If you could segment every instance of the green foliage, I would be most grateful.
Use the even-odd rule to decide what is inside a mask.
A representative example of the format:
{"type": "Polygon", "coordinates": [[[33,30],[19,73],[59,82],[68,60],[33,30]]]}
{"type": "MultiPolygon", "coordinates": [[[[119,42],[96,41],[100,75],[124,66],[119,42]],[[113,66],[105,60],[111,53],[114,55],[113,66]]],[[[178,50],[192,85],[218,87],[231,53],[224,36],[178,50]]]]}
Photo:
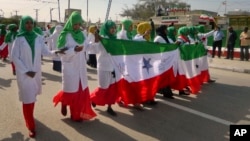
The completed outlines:
{"type": "Polygon", "coordinates": [[[0,18],[0,23],[3,24],[7,25],[10,24],[15,24],[19,25],[19,19],[17,18],[0,18]]]}

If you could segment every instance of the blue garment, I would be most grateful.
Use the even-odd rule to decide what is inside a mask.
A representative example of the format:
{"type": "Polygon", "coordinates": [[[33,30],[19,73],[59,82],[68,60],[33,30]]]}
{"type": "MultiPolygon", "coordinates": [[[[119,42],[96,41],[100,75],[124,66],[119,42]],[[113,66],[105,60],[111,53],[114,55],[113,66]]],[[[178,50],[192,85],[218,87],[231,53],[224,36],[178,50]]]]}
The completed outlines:
{"type": "Polygon", "coordinates": [[[223,39],[224,37],[224,33],[222,31],[218,30],[213,33],[214,41],[219,41],[223,39]]]}

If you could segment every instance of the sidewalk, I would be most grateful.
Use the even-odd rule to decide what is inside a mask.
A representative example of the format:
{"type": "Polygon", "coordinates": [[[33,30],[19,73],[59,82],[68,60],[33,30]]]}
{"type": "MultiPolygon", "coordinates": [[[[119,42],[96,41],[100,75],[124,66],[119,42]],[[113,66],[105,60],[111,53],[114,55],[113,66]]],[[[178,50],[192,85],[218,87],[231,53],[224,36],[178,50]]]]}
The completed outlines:
{"type": "Polygon", "coordinates": [[[235,58],[234,60],[227,59],[223,59],[226,57],[218,58],[217,55],[214,59],[213,57],[211,62],[211,60],[209,60],[209,67],[212,68],[226,70],[235,72],[246,73],[250,74],[250,61],[240,61],[240,59],[239,58],[235,58]]]}

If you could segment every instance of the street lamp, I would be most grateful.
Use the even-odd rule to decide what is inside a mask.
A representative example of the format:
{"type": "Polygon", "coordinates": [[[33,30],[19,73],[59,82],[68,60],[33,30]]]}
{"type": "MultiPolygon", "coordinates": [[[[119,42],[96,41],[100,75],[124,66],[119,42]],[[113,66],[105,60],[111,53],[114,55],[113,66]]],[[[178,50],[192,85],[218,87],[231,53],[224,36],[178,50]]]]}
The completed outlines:
{"type": "Polygon", "coordinates": [[[54,9],[58,9],[56,8],[50,8],[50,20],[52,23],[52,12],[54,9]]]}
{"type": "Polygon", "coordinates": [[[59,19],[60,24],[61,23],[60,10],[60,0],[58,0],[58,9],[59,19]]]}

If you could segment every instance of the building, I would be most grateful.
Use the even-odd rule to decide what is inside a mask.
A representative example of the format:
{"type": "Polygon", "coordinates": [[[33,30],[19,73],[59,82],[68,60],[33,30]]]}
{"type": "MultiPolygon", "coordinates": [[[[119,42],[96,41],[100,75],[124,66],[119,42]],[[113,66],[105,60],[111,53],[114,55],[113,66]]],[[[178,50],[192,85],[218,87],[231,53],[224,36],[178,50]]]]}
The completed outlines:
{"type": "Polygon", "coordinates": [[[238,10],[236,11],[230,11],[225,15],[228,17],[229,25],[233,27],[234,27],[235,30],[243,30],[246,26],[250,27],[250,12],[238,10]]]}

